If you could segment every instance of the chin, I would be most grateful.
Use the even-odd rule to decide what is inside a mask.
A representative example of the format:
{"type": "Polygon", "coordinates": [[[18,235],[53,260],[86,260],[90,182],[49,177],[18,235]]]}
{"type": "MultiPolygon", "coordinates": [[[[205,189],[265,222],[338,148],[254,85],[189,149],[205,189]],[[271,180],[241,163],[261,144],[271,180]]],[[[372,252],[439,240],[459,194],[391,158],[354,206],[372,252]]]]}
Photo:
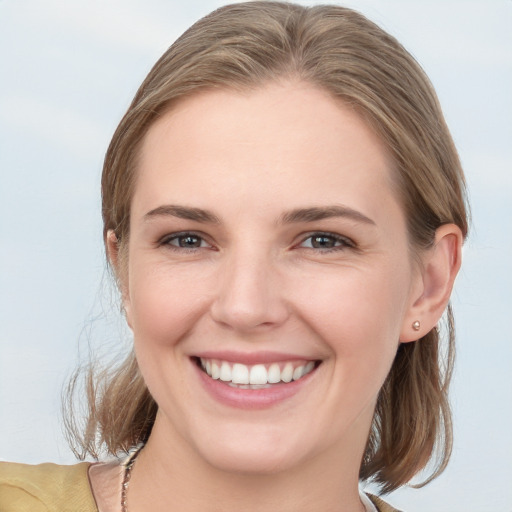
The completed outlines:
{"type": "Polygon", "coordinates": [[[244,435],[231,435],[219,436],[206,445],[197,447],[200,455],[208,464],[222,471],[250,475],[267,475],[274,474],[291,469],[299,464],[304,456],[303,449],[296,445],[285,435],[276,436],[253,435],[249,432],[244,435]]]}
{"type": "Polygon", "coordinates": [[[211,453],[203,455],[209,464],[219,470],[230,473],[234,473],[244,475],[260,475],[262,476],[275,474],[286,471],[296,466],[299,462],[296,458],[284,455],[277,455],[274,453],[262,453],[262,451],[254,452],[252,449],[250,453],[246,451],[242,452],[231,450],[225,450],[220,453],[211,453]]]}

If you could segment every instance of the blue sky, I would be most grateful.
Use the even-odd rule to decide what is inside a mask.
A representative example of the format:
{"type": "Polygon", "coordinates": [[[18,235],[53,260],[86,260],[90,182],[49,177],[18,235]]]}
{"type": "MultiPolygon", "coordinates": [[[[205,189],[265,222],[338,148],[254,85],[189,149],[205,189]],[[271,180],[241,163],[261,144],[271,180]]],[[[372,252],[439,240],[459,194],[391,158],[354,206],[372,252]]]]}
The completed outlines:
{"type": "MultiPolygon", "coordinates": [[[[2,0],[0,10],[0,232],[0,459],[30,462],[52,461],[69,463],[74,461],[60,431],[60,389],[77,362],[79,346],[84,353],[89,342],[113,351],[119,337],[115,303],[104,272],[99,195],[99,182],[103,155],[113,131],[135,91],[155,60],[188,25],[224,2],[200,0],[185,2],[150,0],[100,1],[2,0]]],[[[452,396],[455,414],[455,445],[452,463],[439,479],[422,490],[404,489],[389,498],[398,507],[417,511],[484,511],[509,508],[512,501],[512,336],[510,326],[512,306],[512,6],[511,0],[449,1],[362,0],[342,3],[360,10],[396,36],[423,65],[435,85],[467,175],[473,214],[473,228],[464,252],[464,264],[453,297],[458,329],[458,358],[452,396]]]]}

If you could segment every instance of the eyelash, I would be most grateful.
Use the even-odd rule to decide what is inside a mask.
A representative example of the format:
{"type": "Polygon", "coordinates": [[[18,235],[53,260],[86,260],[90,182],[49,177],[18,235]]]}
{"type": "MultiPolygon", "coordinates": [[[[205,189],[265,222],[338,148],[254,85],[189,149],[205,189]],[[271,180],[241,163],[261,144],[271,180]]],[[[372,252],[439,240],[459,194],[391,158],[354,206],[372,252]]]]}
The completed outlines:
{"type": "Polygon", "coordinates": [[[317,238],[331,239],[335,245],[332,247],[316,248],[318,247],[302,247],[309,250],[314,250],[318,251],[322,253],[328,253],[338,251],[342,251],[348,249],[356,249],[356,244],[352,240],[348,238],[334,233],[326,232],[315,232],[310,234],[300,242],[297,247],[300,247],[307,241],[311,240],[314,244],[313,239],[317,238]]]}
{"type": "Polygon", "coordinates": [[[212,248],[212,246],[206,242],[206,238],[202,235],[195,232],[181,232],[168,235],[162,238],[158,243],[159,246],[166,246],[172,250],[179,251],[194,252],[200,249],[208,248],[212,248]],[[194,238],[199,240],[200,244],[205,243],[209,245],[207,247],[201,245],[197,247],[186,247],[172,244],[171,242],[180,240],[178,239],[188,238],[186,237],[194,238]]]}
{"type": "MultiPolygon", "coordinates": [[[[326,232],[314,232],[309,234],[298,244],[293,247],[317,251],[323,253],[327,253],[341,251],[348,249],[356,249],[356,245],[351,239],[334,233],[326,232]],[[314,238],[318,239],[322,238],[331,240],[334,246],[330,247],[312,247],[314,238]],[[302,244],[311,239],[311,247],[306,247],[302,244]]],[[[158,243],[159,246],[165,246],[175,251],[179,251],[194,252],[200,249],[208,248],[212,250],[212,245],[207,242],[205,236],[195,232],[179,232],[163,237],[158,243]],[[189,237],[199,240],[200,245],[196,247],[187,247],[173,244],[172,242],[189,237]],[[203,242],[208,246],[202,246],[203,242]]]]}

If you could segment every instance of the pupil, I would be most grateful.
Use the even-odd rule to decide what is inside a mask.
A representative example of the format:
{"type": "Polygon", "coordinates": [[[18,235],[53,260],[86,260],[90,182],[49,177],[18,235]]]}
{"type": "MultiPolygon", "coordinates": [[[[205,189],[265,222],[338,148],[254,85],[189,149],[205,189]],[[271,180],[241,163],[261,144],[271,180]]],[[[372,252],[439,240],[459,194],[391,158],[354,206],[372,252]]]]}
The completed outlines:
{"type": "Polygon", "coordinates": [[[189,248],[194,247],[199,247],[200,245],[200,241],[199,237],[190,235],[188,235],[179,238],[179,243],[180,247],[185,247],[189,248]]]}
{"type": "Polygon", "coordinates": [[[313,247],[318,248],[333,248],[335,243],[332,237],[322,236],[317,236],[313,238],[313,244],[312,242],[313,247]]]}

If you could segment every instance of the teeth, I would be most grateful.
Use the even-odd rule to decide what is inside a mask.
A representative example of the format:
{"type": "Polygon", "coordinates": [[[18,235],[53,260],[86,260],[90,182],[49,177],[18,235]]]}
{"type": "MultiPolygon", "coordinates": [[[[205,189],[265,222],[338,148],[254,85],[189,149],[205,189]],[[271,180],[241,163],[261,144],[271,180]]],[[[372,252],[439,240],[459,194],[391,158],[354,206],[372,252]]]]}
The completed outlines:
{"type": "Polygon", "coordinates": [[[237,363],[233,365],[232,372],[232,376],[231,381],[236,384],[249,384],[249,371],[248,367],[242,364],[237,363]]]}
{"type": "Polygon", "coordinates": [[[286,383],[292,382],[291,381],[293,377],[293,370],[294,372],[293,366],[291,363],[287,363],[281,373],[281,380],[286,383]]]}
{"type": "Polygon", "coordinates": [[[227,382],[231,382],[232,380],[232,376],[231,367],[227,362],[223,362],[220,369],[220,380],[227,382]]]}
{"type": "Polygon", "coordinates": [[[281,373],[279,365],[277,363],[273,363],[269,368],[268,373],[268,383],[274,384],[280,382],[281,378],[281,373]]]}
{"type": "Polygon", "coordinates": [[[252,367],[250,371],[249,379],[249,383],[255,385],[260,384],[267,384],[268,380],[268,373],[264,365],[259,364],[252,367]]]}
{"type": "Polygon", "coordinates": [[[220,369],[219,365],[214,362],[212,362],[211,365],[211,373],[208,372],[208,366],[205,367],[206,372],[214,379],[217,380],[220,378],[220,369]]]}
{"type": "Polygon", "coordinates": [[[299,379],[311,372],[316,364],[312,361],[301,363],[297,362],[286,362],[285,364],[273,363],[268,366],[261,364],[257,364],[253,366],[249,366],[239,363],[230,363],[226,361],[222,361],[206,359],[201,359],[200,361],[203,369],[211,378],[229,383],[234,386],[246,389],[257,389],[281,382],[288,383],[299,379]]]}
{"type": "Polygon", "coordinates": [[[300,366],[294,369],[292,377],[293,380],[297,380],[301,378],[303,376],[304,372],[304,366],[300,366]]]}

